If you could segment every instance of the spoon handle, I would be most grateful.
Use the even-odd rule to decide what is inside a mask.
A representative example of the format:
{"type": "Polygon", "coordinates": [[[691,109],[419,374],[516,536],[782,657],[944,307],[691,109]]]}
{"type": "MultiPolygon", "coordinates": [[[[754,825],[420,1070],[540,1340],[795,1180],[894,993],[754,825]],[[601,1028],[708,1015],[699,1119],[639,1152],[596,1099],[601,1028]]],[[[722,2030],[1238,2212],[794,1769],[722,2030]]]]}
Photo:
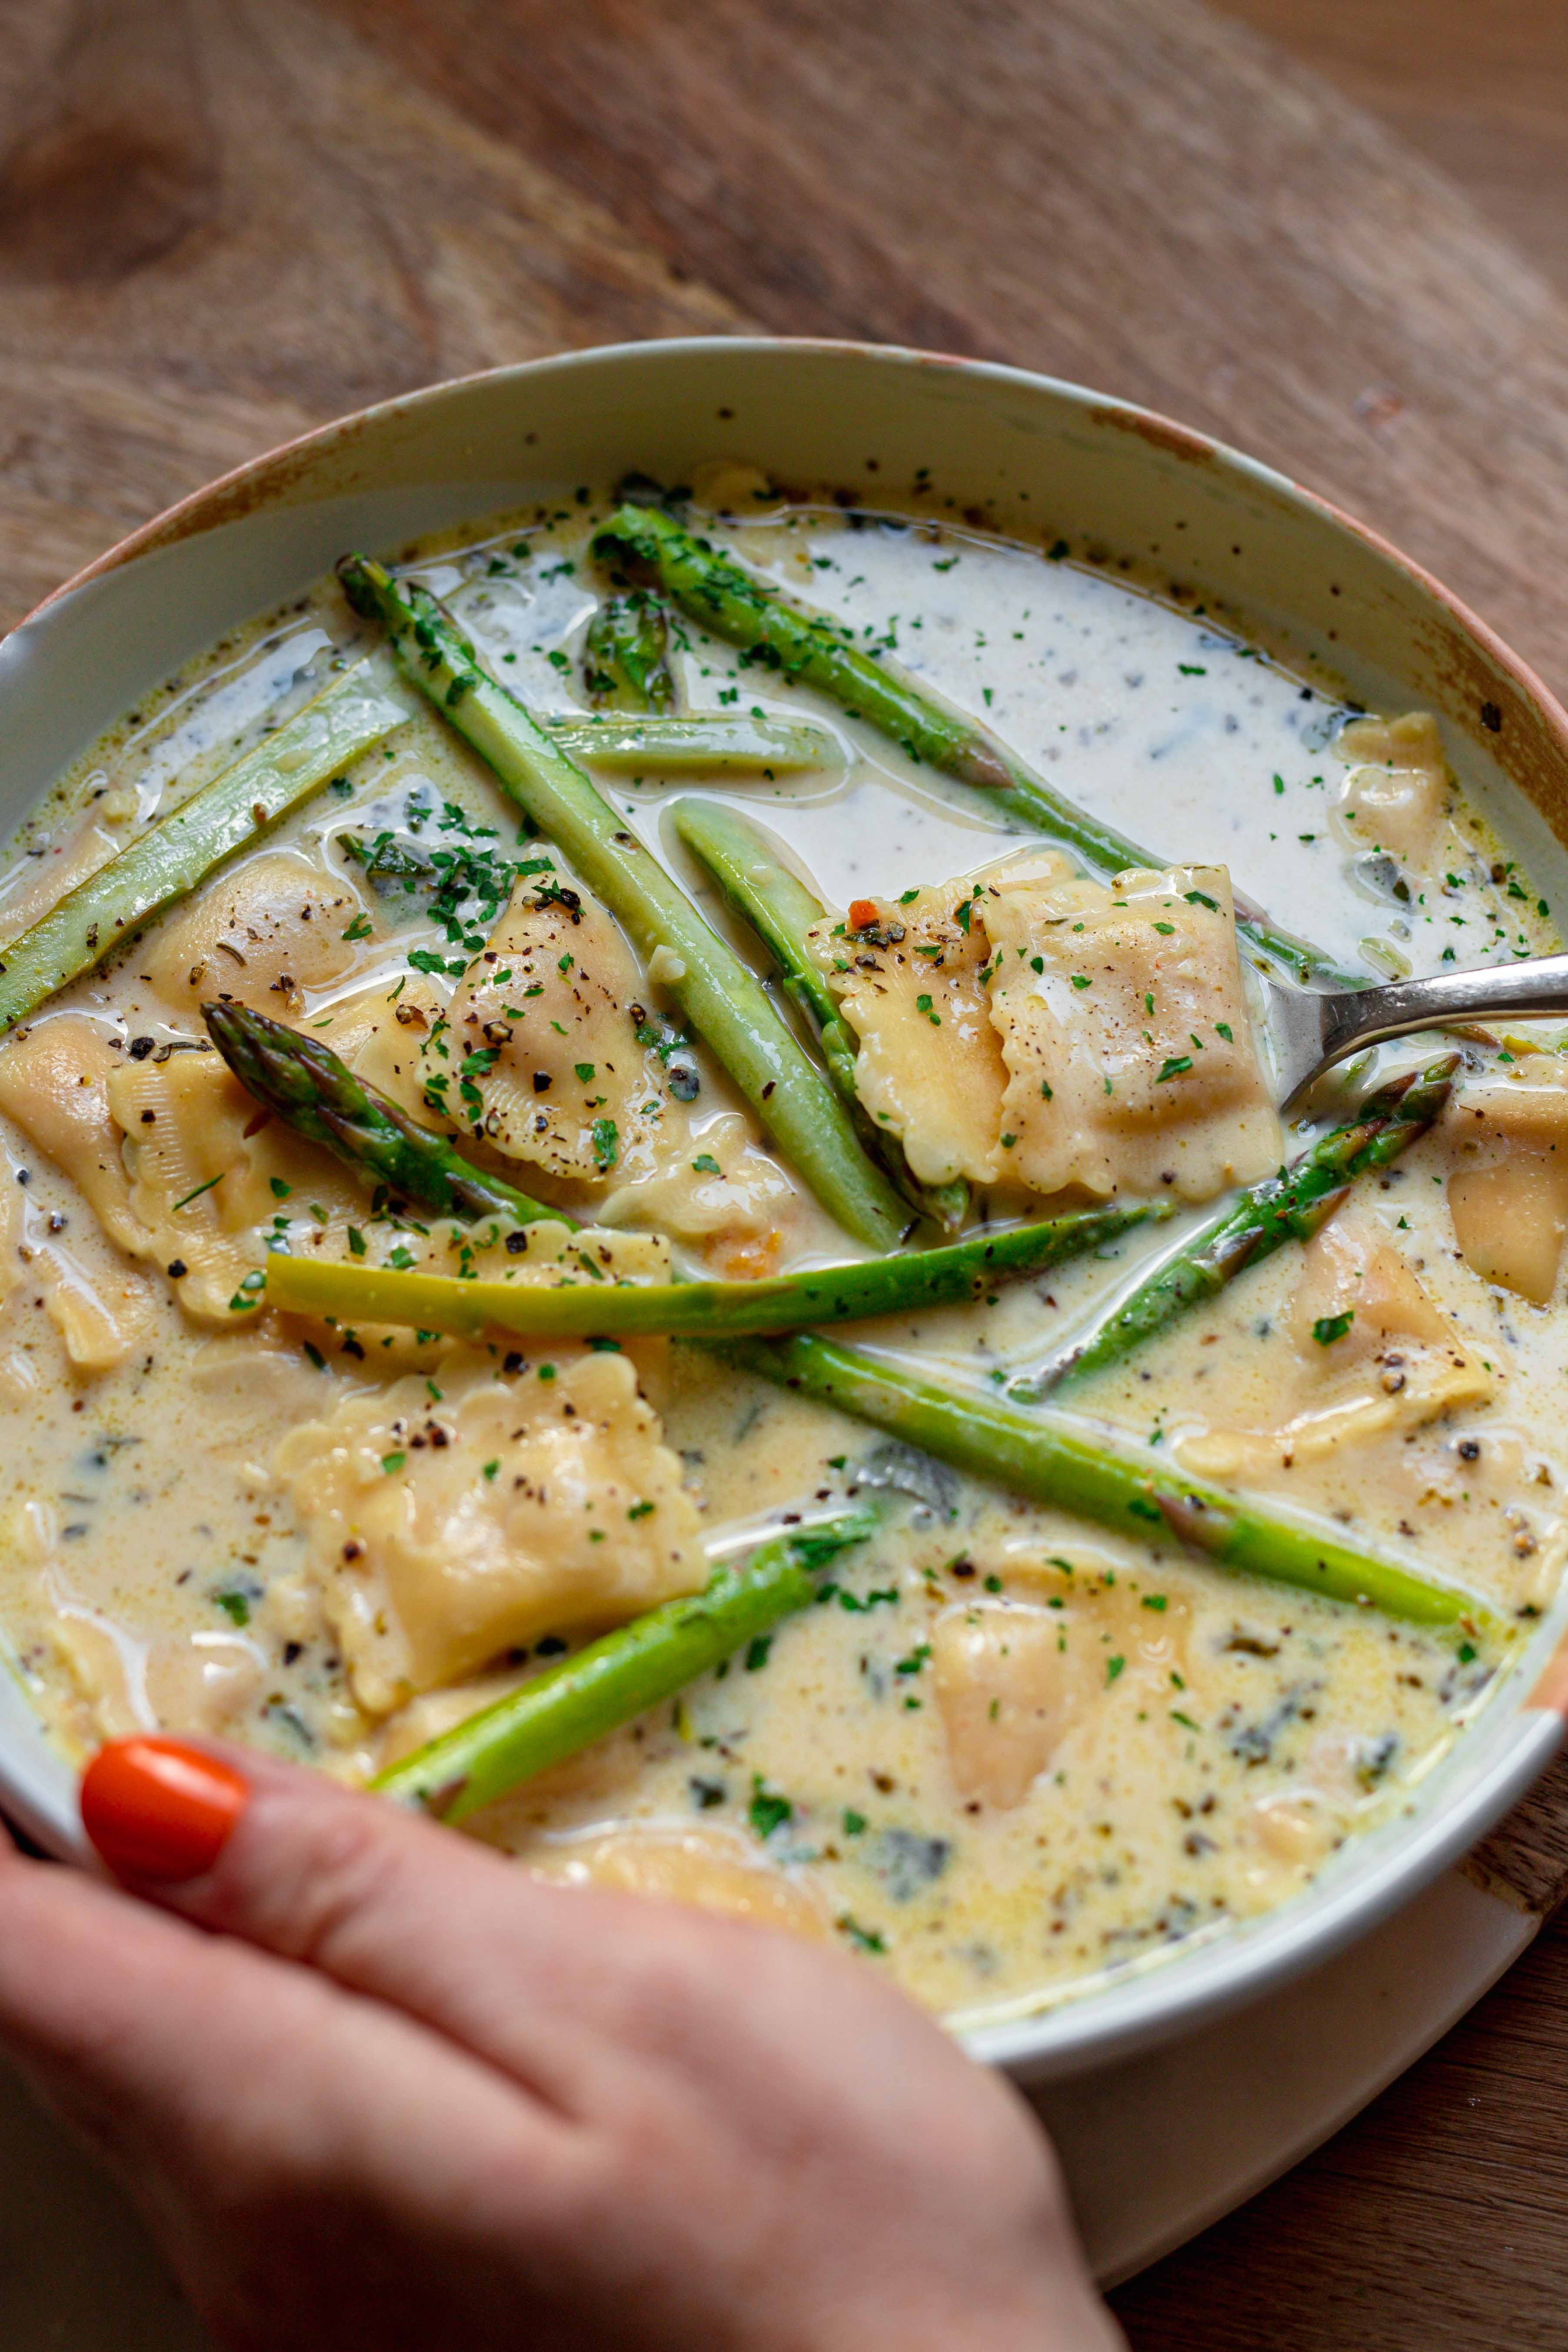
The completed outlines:
{"type": "Polygon", "coordinates": [[[1568,1013],[1568,953],[1477,970],[1463,970],[1427,978],[1408,980],[1322,999],[1322,1055],[1319,1068],[1326,1068],[1356,1048],[1420,1030],[1437,1028],[1456,1021],[1504,1014],[1521,1016],[1568,1013]]]}

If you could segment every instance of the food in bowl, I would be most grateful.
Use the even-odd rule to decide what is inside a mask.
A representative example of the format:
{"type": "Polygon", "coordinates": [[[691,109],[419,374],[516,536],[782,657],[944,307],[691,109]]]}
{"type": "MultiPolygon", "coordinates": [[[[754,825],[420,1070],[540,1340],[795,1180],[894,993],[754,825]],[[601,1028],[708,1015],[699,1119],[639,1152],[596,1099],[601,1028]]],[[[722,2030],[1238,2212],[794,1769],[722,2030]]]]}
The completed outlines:
{"type": "Polygon", "coordinates": [[[1253,973],[1322,984],[1533,954],[1557,943],[1549,902],[1453,779],[1429,714],[1356,710],[1329,672],[1086,546],[1001,540],[928,500],[884,514],[729,464],[508,514],[330,577],[162,685],[68,775],[19,835],[0,908],[6,1525],[0,1609],[16,1671],[67,1749],[150,1725],[247,1738],[423,1805],[548,1873],[705,1901],[850,1944],[943,2011],[970,2019],[1049,2000],[1223,1934],[1302,1889],[1345,1839],[1397,1811],[1472,1717],[1560,1577],[1559,1267],[1568,1219],[1568,1065],[1549,1028],[1416,1040],[1365,1058],[1280,1122],[1253,973]]]}

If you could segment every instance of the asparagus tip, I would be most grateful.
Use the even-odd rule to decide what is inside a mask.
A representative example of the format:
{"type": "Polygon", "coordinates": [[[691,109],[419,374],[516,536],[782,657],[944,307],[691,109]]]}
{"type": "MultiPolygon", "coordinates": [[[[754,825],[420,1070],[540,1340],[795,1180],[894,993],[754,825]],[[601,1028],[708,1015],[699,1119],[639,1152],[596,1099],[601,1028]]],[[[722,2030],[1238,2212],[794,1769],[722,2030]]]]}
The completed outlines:
{"type": "Polygon", "coordinates": [[[202,1018],[215,1042],[221,1045],[226,1039],[237,1040],[239,1034],[238,1025],[235,1021],[232,1007],[221,1002],[210,1001],[202,1003],[199,1008],[202,1018]]]}
{"type": "Polygon", "coordinates": [[[335,567],[336,574],[350,606],[363,618],[373,619],[379,617],[373,566],[369,559],[356,552],[350,552],[340,558],[335,567]]]}

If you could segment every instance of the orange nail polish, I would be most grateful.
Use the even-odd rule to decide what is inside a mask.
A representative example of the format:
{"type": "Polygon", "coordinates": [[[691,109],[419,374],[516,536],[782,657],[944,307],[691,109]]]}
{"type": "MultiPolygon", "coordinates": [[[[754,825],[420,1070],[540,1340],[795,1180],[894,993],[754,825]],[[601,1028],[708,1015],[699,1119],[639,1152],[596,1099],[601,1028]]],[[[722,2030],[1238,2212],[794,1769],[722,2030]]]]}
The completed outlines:
{"type": "Polygon", "coordinates": [[[88,1766],[81,1782],[80,1805],[85,1830],[105,1864],[119,1878],[174,1883],[197,1877],[214,1865],[249,1801],[249,1786],[238,1773],[201,1751],[173,1738],[139,1736],[107,1743],[88,1766]]]}

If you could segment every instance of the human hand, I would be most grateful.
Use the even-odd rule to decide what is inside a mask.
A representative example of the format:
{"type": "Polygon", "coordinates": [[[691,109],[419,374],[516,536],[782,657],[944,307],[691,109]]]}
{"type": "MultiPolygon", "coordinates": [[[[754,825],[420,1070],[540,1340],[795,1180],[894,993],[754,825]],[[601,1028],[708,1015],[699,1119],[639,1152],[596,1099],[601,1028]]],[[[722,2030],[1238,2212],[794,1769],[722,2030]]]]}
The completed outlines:
{"type": "Polygon", "coordinates": [[[1110,2352],[1122,2341],[1089,2284],[1052,2154],[1019,2100],[862,1962],[740,1923],[644,1898],[540,1883],[492,1852],[323,1779],[247,1752],[130,1740],[102,1751],[84,1783],[85,1817],[130,1892],[6,1853],[0,1862],[0,2043],[122,2175],[206,2324],[237,2352],[398,2352],[401,2347],[707,2352],[1110,2352]]]}

